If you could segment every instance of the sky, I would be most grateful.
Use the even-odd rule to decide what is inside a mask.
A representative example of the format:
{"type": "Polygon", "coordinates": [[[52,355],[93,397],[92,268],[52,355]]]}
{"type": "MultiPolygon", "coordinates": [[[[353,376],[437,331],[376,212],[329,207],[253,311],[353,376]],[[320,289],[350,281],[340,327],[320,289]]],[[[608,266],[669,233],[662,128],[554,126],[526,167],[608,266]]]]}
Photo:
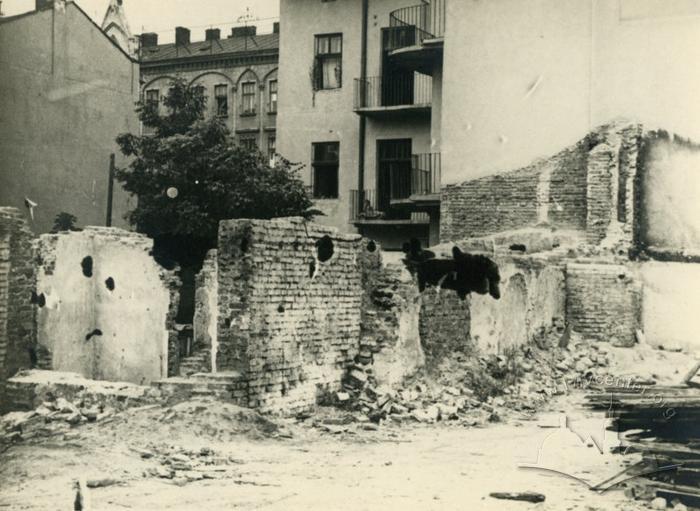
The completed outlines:
{"type": "MultiPolygon", "coordinates": [[[[272,24],[279,15],[279,0],[122,0],[132,33],[155,32],[159,33],[159,43],[174,42],[174,30],[176,26],[183,26],[191,29],[191,41],[203,40],[205,28],[222,28],[222,38],[230,32],[230,27],[241,23],[236,21],[242,16],[246,15],[246,7],[250,16],[258,20],[248,22],[258,27],[258,33],[267,33],[272,31],[272,24]]],[[[100,25],[110,0],[74,0],[78,5],[100,25]]],[[[22,13],[34,9],[35,0],[2,0],[1,6],[3,14],[7,16],[22,13]]]]}

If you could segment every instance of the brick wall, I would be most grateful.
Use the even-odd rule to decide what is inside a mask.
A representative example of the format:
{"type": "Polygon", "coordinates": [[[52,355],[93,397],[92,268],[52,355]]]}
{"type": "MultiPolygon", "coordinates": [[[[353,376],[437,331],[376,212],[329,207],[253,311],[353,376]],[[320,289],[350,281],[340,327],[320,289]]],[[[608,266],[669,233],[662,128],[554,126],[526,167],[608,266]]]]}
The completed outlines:
{"type": "Polygon", "coordinates": [[[528,167],[444,187],[442,192],[440,242],[454,241],[542,224],[546,224],[561,229],[585,232],[591,242],[597,243],[607,238],[612,242],[625,241],[629,246],[632,231],[633,185],[636,173],[641,126],[623,122],[602,126],[594,130],[577,143],[549,158],[536,161],[528,167]]]}
{"type": "Polygon", "coordinates": [[[311,407],[322,394],[339,389],[345,366],[359,353],[360,313],[363,290],[358,258],[362,248],[361,237],[354,235],[340,235],[333,229],[296,218],[269,220],[233,220],[221,222],[219,228],[218,259],[219,310],[217,367],[219,371],[233,370],[242,373],[248,381],[248,405],[270,411],[282,410],[290,412],[311,407]],[[333,242],[333,256],[325,262],[319,260],[316,242],[326,236],[333,242]]]}
{"type": "Polygon", "coordinates": [[[583,263],[569,263],[566,267],[566,317],[573,329],[588,338],[601,341],[609,341],[618,345],[631,346],[635,341],[635,331],[640,326],[641,303],[641,284],[626,266],[615,264],[583,263]]]}
{"type": "Polygon", "coordinates": [[[431,366],[454,353],[468,353],[473,346],[470,337],[470,297],[463,302],[454,291],[446,290],[439,291],[435,288],[429,287],[422,293],[421,300],[419,326],[421,344],[425,353],[426,363],[431,366]]]}
{"type": "Polygon", "coordinates": [[[216,366],[216,360],[211,358],[216,355],[218,342],[217,335],[218,311],[218,303],[217,250],[210,250],[207,254],[202,267],[195,280],[195,308],[193,322],[193,353],[203,353],[202,361],[209,371],[216,366]]]}
{"type": "MultiPolygon", "coordinates": [[[[36,355],[36,331],[34,307],[31,302],[32,293],[35,289],[36,281],[32,244],[33,236],[22,214],[18,209],[3,207],[0,210],[0,385],[20,369],[29,368],[34,364],[32,360],[36,355]]],[[[2,388],[0,388],[0,401],[2,401],[2,388]]]]}

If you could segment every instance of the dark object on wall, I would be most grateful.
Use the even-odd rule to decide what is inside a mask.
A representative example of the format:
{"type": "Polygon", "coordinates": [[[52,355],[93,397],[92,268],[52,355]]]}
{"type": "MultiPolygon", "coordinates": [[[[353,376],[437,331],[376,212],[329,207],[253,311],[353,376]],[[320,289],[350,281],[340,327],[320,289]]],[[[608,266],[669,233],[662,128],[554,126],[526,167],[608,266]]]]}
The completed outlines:
{"type": "Polygon", "coordinates": [[[464,253],[455,245],[452,250],[454,259],[436,259],[433,252],[422,250],[419,241],[413,239],[410,243],[404,244],[404,250],[409,252],[404,260],[410,272],[417,277],[419,289],[422,293],[427,285],[454,290],[463,301],[468,293],[489,294],[496,299],[500,299],[500,276],[497,264],[485,256],[464,253]]]}
{"type": "Polygon", "coordinates": [[[103,334],[101,330],[99,329],[94,329],[93,331],[86,335],[86,341],[92,340],[91,339],[92,337],[97,336],[102,336],[103,334]]]}
{"type": "Polygon", "coordinates": [[[367,250],[371,253],[375,252],[377,247],[376,248],[376,243],[372,240],[370,240],[367,244],[367,250]]]}
{"type": "Polygon", "coordinates": [[[523,252],[523,254],[527,250],[525,245],[523,244],[513,244],[509,246],[509,250],[514,251],[523,252]]]}
{"type": "Polygon", "coordinates": [[[115,282],[113,278],[112,277],[108,277],[105,282],[105,284],[108,290],[110,291],[114,291],[115,287],[115,282]]]}
{"type": "Polygon", "coordinates": [[[37,293],[33,291],[32,290],[30,302],[39,306],[40,307],[44,307],[46,303],[45,296],[43,293],[37,295],[37,293]]]}
{"type": "Polygon", "coordinates": [[[92,277],[93,273],[93,260],[91,256],[85,256],[81,262],[82,271],[84,276],[90,278],[88,277],[92,277]]]}
{"type": "Polygon", "coordinates": [[[316,270],[316,265],[315,260],[312,259],[309,263],[309,278],[313,278],[314,275],[316,270]]]}
{"type": "Polygon", "coordinates": [[[329,236],[326,235],[316,241],[317,253],[318,260],[321,262],[326,262],[332,257],[334,253],[334,249],[333,242],[329,236]]]}

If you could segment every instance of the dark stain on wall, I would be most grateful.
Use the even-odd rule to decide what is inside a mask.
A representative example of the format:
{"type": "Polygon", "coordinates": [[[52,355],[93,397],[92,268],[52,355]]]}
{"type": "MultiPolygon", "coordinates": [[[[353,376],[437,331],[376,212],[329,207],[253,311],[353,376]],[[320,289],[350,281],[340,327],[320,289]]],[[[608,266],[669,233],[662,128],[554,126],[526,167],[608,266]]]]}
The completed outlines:
{"type": "Polygon", "coordinates": [[[112,277],[108,277],[105,281],[105,284],[108,290],[110,291],[114,291],[115,287],[115,282],[113,278],[112,277]]]}
{"type": "Polygon", "coordinates": [[[93,260],[91,256],[85,256],[81,262],[82,272],[84,276],[89,278],[93,276],[93,260]]]}
{"type": "Polygon", "coordinates": [[[46,303],[45,296],[43,293],[37,295],[36,291],[32,291],[31,294],[30,302],[39,306],[40,307],[44,307],[46,303]]]}
{"type": "Polygon", "coordinates": [[[86,336],[85,340],[88,341],[92,339],[93,337],[98,336],[102,336],[103,334],[101,330],[99,329],[94,329],[93,331],[86,335],[86,336]]]}

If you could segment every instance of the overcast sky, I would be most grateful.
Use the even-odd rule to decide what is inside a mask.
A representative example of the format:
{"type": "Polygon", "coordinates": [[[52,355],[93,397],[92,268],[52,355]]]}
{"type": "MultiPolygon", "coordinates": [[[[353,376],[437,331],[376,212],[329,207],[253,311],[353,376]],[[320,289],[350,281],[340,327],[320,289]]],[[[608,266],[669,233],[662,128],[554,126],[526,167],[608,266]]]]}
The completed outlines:
{"type": "MultiPolygon", "coordinates": [[[[161,43],[174,41],[174,26],[184,26],[192,30],[191,37],[193,41],[204,40],[204,29],[211,27],[222,28],[222,37],[230,31],[230,27],[237,23],[238,18],[246,14],[246,7],[249,8],[250,15],[258,20],[249,22],[258,26],[258,33],[272,32],[272,23],[279,15],[279,0],[123,0],[124,6],[132,32],[136,34],[143,32],[158,32],[161,43]]],[[[102,22],[109,0],[75,0],[77,4],[99,24],[102,22]]],[[[2,12],[6,15],[13,15],[32,10],[36,0],[2,0],[2,12]]]]}

